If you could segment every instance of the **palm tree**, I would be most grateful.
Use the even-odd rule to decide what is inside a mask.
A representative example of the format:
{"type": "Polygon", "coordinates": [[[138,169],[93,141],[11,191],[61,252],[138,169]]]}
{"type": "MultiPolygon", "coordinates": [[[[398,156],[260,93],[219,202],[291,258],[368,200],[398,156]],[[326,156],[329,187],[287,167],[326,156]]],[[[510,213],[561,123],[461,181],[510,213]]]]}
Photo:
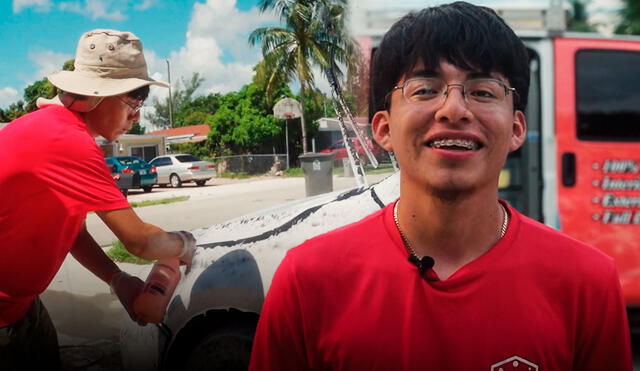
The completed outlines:
{"type": "Polygon", "coordinates": [[[296,78],[300,85],[300,99],[302,108],[301,125],[303,153],[308,152],[307,141],[307,133],[304,115],[304,104],[307,91],[315,89],[313,66],[319,67],[321,71],[326,72],[337,62],[348,66],[352,71],[357,64],[357,46],[351,38],[346,37],[344,17],[341,17],[347,5],[347,0],[261,0],[259,5],[262,12],[272,9],[279,13],[282,26],[262,27],[255,30],[249,35],[249,44],[254,45],[261,43],[263,58],[256,70],[258,80],[266,85],[267,99],[271,101],[274,89],[281,84],[287,84],[296,78]]]}

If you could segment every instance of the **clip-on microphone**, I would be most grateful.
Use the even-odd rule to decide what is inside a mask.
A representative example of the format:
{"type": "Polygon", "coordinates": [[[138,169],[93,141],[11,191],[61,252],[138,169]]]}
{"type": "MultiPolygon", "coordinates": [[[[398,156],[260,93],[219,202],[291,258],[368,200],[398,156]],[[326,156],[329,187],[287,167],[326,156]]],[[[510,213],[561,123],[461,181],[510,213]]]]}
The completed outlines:
{"type": "Polygon", "coordinates": [[[408,259],[412,264],[416,265],[419,271],[421,276],[422,276],[426,273],[425,272],[432,268],[433,268],[434,264],[435,263],[433,258],[429,256],[425,256],[420,259],[414,255],[412,254],[411,254],[408,259]]]}

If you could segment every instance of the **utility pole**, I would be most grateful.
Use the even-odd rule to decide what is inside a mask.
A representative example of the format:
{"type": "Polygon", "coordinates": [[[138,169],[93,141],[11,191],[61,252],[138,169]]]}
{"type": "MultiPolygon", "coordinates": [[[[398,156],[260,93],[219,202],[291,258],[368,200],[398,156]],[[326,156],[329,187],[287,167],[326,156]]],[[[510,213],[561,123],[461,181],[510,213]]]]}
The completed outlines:
{"type": "Polygon", "coordinates": [[[170,67],[170,63],[169,59],[166,59],[167,69],[168,79],[169,89],[168,110],[169,108],[169,127],[173,129],[172,110],[172,103],[171,86],[170,67]]]}
{"type": "Polygon", "coordinates": [[[289,170],[289,165],[290,161],[289,154],[289,143],[288,130],[288,126],[289,118],[285,119],[285,133],[286,153],[286,169],[289,170]]]}

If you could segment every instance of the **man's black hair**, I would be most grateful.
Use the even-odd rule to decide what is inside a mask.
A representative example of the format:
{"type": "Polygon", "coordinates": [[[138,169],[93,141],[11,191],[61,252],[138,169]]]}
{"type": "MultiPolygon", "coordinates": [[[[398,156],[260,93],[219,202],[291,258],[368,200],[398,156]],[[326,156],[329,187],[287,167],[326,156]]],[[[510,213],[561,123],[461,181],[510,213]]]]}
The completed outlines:
{"type": "Polygon", "coordinates": [[[128,92],[127,95],[128,96],[134,99],[144,101],[148,97],[150,90],[150,89],[149,85],[147,85],[132,91],[128,92]]]}
{"type": "Polygon", "coordinates": [[[371,92],[374,111],[387,110],[386,97],[403,75],[410,72],[418,62],[423,61],[426,70],[436,70],[441,59],[465,70],[486,73],[496,72],[505,76],[518,93],[514,97],[515,109],[524,111],[527,104],[530,74],[528,53],[523,43],[503,20],[490,8],[477,6],[464,2],[457,2],[449,4],[427,8],[415,13],[409,13],[394,24],[384,37],[374,55],[371,70],[371,92]]]}

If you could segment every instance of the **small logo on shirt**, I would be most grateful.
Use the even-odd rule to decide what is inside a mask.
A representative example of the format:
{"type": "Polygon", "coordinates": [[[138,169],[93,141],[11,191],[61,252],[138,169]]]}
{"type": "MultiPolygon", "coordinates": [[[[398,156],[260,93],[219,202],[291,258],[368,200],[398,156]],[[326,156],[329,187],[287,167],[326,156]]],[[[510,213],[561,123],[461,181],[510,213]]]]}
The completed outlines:
{"type": "Polygon", "coordinates": [[[491,371],[503,371],[514,370],[539,371],[539,366],[523,358],[516,356],[512,357],[507,359],[499,362],[491,366],[491,371]]]}

